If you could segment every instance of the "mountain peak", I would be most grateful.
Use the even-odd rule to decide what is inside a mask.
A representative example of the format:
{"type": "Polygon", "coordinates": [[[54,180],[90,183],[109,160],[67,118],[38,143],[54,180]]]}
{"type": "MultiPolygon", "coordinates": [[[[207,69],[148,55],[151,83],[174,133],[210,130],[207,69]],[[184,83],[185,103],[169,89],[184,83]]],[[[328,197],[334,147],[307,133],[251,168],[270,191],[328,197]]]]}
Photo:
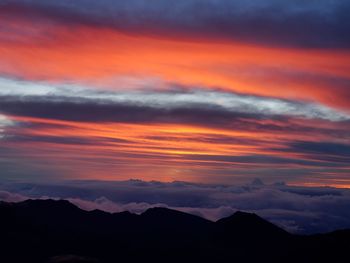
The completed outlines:
{"type": "Polygon", "coordinates": [[[179,211],[167,208],[161,207],[155,207],[147,210],[141,214],[141,218],[143,218],[147,222],[152,224],[158,227],[175,227],[180,228],[184,227],[184,229],[201,227],[208,224],[213,222],[198,216],[179,211]]]}
{"type": "Polygon", "coordinates": [[[167,219],[178,219],[182,218],[203,219],[201,218],[190,214],[175,210],[163,207],[154,207],[148,209],[143,213],[140,215],[143,217],[149,217],[160,219],[162,220],[167,219]]]}
{"type": "Polygon", "coordinates": [[[141,214],[143,215],[148,215],[168,213],[173,213],[173,210],[163,207],[153,207],[146,210],[146,211],[141,214]]]}
{"type": "Polygon", "coordinates": [[[56,200],[54,199],[28,199],[24,201],[17,204],[21,206],[25,206],[40,208],[45,208],[56,209],[58,208],[73,209],[75,210],[79,208],[67,200],[61,199],[56,200]]]}
{"type": "Polygon", "coordinates": [[[233,215],[219,220],[218,219],[217,224],[227,231],[237,234],[252,234],[256,236],[262,236],[266,235],[273,236],[287,235],[289,233],[284,230],[253,213],[249,213],[240,211],[236,211],[233,215]]]}
{"type": "Polygon", "coordinates": [[[266,221],[254,213],[245,212],[241,211],[236,211],[235,213],[230,216],[223,218],[217,221],[217,223],[229,223],[233,221],[244,221],[248,220],[255,221],[266,221]]]}

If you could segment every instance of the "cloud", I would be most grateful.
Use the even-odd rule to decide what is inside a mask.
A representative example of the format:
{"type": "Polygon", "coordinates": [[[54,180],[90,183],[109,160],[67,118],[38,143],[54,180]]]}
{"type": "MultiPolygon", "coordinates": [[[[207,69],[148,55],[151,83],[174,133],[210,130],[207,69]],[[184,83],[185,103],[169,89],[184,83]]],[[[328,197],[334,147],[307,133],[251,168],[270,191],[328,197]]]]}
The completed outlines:
{"type": "Polygon", "coordinates": [[[123,179],[137,177],[146,170],[153,174],[146,178],[159,180],[158,174],[162,174],[166,178],[185,180],[189,177],[213,182],[214,176],[219,182],[228,181],[232,178],[242,180],[247,177],[265,176],[265,179],[303,181],[299,178],[307,176],[308,180],[327,182],[333,185],[341,183],[348,170],[349,157],[347,153],[350,123],[350,116],[347,112],[335,109],[313,102],[282,99],[264,96],[254,96],[240,93],[226,92],[217,89],[209,90],[192,87],[182,89],[176,84],[168,84],[171,89],[161,90],[153,89],[141,90],[102,90],[85,88],[74,85],[49,85],[42,83],[4,79],[0,84],[0,112],[7,124],[1,127],[0,165],[3,178],[22,178],[36,176],[40,177],[55,176],[100,178],[102,173],[106,178],[123,179]],[[336,181],[331,174],[339,174],[336,181]],[[317,176],[323,174],[323,179],[317,176]],[[324,141],[322,145],[317,142],[324,141]]]}
{"type": "Polygon", "coordinates": [[[0,185],[0,189],[5,189],[1,192],[0,199],[7,201],[22,201],[25,197],[36,198],[61,198],[66,199],[83,209],[88,210],[98,209],[109,212],[129,211],[139,214],[152,207],[166,207],[194,214],[213,220],[228,216],[238,210],[253,212],[293,232],[306,234],[311,233],[325,232],[350,227],[350,212],[348,208],[350,204],[350,190],[325,187],[317,188],[291,186],[281,183],[268,185],[255,183],[235,186],[198,184],[181,182],[163,183],[154,181],[148,182],[136,180],[116,181],[111,182],[99,181],[74,181],[46,184],[5,182],[0,185]]]}
{"type": "Polygon", "coordinates": [[[332,1],[324,0],[301,1],[297,0],[283,2],[276,0],[261,1],[199,0],[161,1],[131,0],[126,2],[121,0],[115,1],[105,0],[101,1],[85,0],[80,0],[72,2],[67,0],[50,2],[42,0],[17,0],[13,1],[2,1],[2,12],[6,14],[34,20],[48,20],[71,25],[84,25],[98,27],[107,27],[128,32],[135,32],[153,35],[173,36],[202,39],[232,39],[238,41],[272,45],[306,47],[332,47],[341,48],[350,46],[350,39],[347,33],[350,23],[348,15],[350,6],[347,0],[336,0],[332,1]]]}
{"type": "Polygon", "coordinates": [[[13,126],[14,124],[14,122],[10,119],[4,115],[0,114],[0,140],[3,136],[3,132],[4,133],[6,127],[13,126]]]}
{"type": "Polygon", "coordinates": [[[0,127],[3,127],[12,125],[13,123],[10,119],[3,115],[0,115],[0,127]]]}
{"type": "Polygon", "coordinates": [[[311,119],[320,119],[332,121],[345,121],[350,120],[350,114],[317,103],[288,100],[267,97],[225,92],[217,90],[208,91],[193,88],[186,91],[162,91],[150,90],[146,92],[138,91],[105,91],[75,87],[53,87],[42,84],[38,85],[30,82],[21,82],[6,80],[0,92],[0,112],[17,115],[79,121],[93,121],[106,122],[110,121],[131,122],[168,122],[181,122],[181,118],[186,122],[195,122],[195,120],[205,120],[209,123],[224,122],[228,119],[247,118],[273,118],[273,116],[284,116],[311,119]],[[23,89],[23,84],[28,89],[23,89]]]}
{"type": "Polygon", "coordinates": [[[337,155],[341,155],[344,157],[350,157],[350,145],[345,145],[337,143],[331,142],[311,142],[301,141],[299,142],[294,142],[290,145],[295,149],[308,153],[322,154],[337,155]]]}
{"type": "Polygon", "coordinates": [[[0,200],[6,202],[20,202],[25,200],[29,198],[24,196],[23,196],[19,194],[7,192],[8,191],[0,191],[0,200]]]}

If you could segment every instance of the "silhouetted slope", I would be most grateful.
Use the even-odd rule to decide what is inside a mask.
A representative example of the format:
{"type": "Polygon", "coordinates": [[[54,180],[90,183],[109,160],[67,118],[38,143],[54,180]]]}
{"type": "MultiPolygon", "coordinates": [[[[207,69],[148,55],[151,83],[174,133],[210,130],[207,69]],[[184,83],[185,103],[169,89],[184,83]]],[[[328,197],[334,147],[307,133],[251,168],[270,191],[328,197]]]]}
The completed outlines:
{"type": "Polygon", "coordinates": [[[267,238],[265,237],[274,238],[284,238],[289,235],[289,233],[273,224],[263,219],[255,214],[238,211],[231,216],[218,220],[216,223],[221,230],[232,235],[236,235],[242,237],[249,236],[253,236],[256,238],[267,238]]]}
{"type": "Polygon", "coordinates": [[[248,258],[253,261],[262,258],[269,259],[269,262],[273,260],[282,262],[286,261],[285,255],[290,253],[289,248],[292,242],[291,235],[284,230],[261,218],[255,214],[238,211],[231,216],[218,220],[216,224],[214,235],[214,239],[220,248],[224,248],[221,253],[222,261],[227,260],[239,260],[243,262],[248,258]],[[231,248],[235,248],[235,254],[230,254],[231,248]]]}
{"type": "Polygon", "coordinates": [[[128,212],[112,214],[97,210],[89,212],[80,209],[67,201],[59,200],[28,200],[20,203],[8,203],[0,202],[0,218],[1,244],[0,262],[9,263],[24,262],[28,263],[63,262],[202,262],[325,262],[347,262],[347,254],[350,249],[350,230],[338,231],[328,234],[308,236],[294,236],[254,214],[238,212],[229,217],[221,219],[215,223],[196,216],[164,208],[151,208],[139,216],[128,212]]]}
{"type": "Polygon", "coordinates": [[[140,215],[139,221],[146,227],[152,228],[154,230],[165,230],[172,229],[176,233],[183,232],[190,233],[200,231],[205,231],[213,222],[207,220],[203,218],[189,214],[178,211],[165,208],[150,208],[140,215]]]}

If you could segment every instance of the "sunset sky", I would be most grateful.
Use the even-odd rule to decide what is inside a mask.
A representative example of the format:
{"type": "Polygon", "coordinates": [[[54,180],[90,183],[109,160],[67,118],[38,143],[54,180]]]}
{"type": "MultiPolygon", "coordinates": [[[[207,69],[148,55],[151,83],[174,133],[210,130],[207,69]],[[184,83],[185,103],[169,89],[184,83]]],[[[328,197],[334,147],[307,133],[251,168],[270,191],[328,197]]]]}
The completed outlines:
{"type": "Polygon", "coordinates": [[[149,181],[234,184],[251,181],[256,177],[268,183],[283,181],[290,185],[350,187],[350,2],[346,0],[281,1],[277,0],[175,0],[74,0],[49,1],[45,0],[0,0],[0,179],[43,180],[127,180],[133,178],[149,181]]]}

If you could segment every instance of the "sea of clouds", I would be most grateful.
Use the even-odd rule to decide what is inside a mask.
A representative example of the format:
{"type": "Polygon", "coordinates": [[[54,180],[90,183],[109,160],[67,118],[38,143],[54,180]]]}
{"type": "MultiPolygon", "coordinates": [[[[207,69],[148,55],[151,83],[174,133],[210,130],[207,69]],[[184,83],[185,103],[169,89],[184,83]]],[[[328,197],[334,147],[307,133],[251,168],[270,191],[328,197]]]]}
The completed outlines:
{"type": "Polygon", "coordinates": [[[266,185],[257,178],[251,183],[245,185],[235,186],[201,184],[181,182],[164,183],[155,181],[147,182],[139,180],[119,181],[68,181],[48,183],[0,182],[0,200],[8,202],[19,202],[29,198],[36,199],[64,199],[68,200],[82,209],[87,210],[99,209],[108,212],[115,212],[128,211],[139,214],[152,207],[166,207],[197,215],[213,221],[229,216],[238,210],[253,212],[293,233],[306,234],[327,232],[339,229],[350,228],[350,190],[325,187],[314,188],[306,187],[289,186],[283,183],[278,183],[266,185]]]}

